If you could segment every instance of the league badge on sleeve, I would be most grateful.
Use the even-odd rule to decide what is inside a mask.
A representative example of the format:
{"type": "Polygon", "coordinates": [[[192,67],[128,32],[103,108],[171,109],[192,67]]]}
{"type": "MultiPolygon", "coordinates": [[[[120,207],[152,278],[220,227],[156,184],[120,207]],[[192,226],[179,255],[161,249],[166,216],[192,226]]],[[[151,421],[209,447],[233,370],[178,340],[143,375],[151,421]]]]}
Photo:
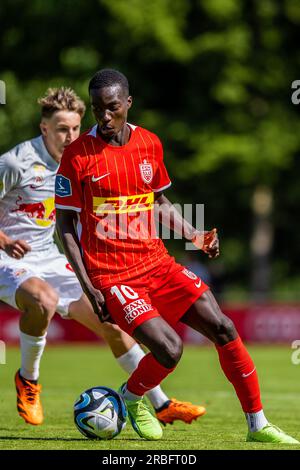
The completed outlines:
{"type": "Polygon", "coordinates": [[[145,159],[142,164],[139,164],[139,165],[141,176],[144,182],[147,184],[151,183],[151,182],[153,178],[153,169],[151,163],[148,163],[145,159]]]}
{"type": "Polygon", "coordinates": [[[64,197],[71,196],[72,194],[71,182],[70,179],[69,179],[64,176],[60,174],[59,173],[56,177],[55,184],[55,194],[60,197],[64,197]]]}

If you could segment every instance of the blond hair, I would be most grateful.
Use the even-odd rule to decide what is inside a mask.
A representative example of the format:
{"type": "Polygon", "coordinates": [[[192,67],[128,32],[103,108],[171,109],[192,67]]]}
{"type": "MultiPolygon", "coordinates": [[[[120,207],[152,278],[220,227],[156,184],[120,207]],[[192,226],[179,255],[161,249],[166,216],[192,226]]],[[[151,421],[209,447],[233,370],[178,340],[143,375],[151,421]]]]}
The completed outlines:
{"type": "Polygon", "coordinates": [[[70,88],[64,87],[58,88],[49,88],[46,93],[45,96],[38,99],[38,103],[41,107],[42,117],[50,118],[56,111],[68,111],[75,112],[79,114],[81,118],[83,117],[86,109],[84,102],[78,97],[74,90],[70,88]]]}

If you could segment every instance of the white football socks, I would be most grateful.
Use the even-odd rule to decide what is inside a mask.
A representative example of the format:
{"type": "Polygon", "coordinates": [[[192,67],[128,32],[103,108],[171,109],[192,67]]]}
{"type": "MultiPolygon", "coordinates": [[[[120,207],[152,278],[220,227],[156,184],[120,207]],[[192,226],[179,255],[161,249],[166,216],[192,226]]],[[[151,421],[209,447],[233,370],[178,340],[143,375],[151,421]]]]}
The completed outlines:
{"type": "Polygon", "coordinates": [[[20,331],[21,362],[21,367],[20,372],[21,376],[28,380],[38,380],[39,374],[39,368],[41,357],[43,353],[46,342],[46,335],[37,337],[28,335],[20,331]]]}
{"type": "Polygon", "coordinates": [[[255,413],[245,413],[246,418],[248,426],[250,432],[255,432],[260,430],[268,424],[268,422],[264,414],[263,410],[260,411],[255,413]]]}
{"type": "Polygon", "coordinates": [[[133,393],[128,390],[126,384],[122,389],[122,395],[124,399],[132,401],[140,400],[143,397],[138,395],[137,395],[133,393]]]}
{"type": "MultiPolygon", "coordinates": [[[[145,356],[144,352],[138,344],[135,344],[128,352],[117,358],[117,360],[122,368],[128,373],[131,374],[137,367],[141,359],[145,356]]],[[[146,393],[146,394],[154,408],[158,409],[164,405],[169,399],[162,390],[160,386],[156,386],[155,388],[146,393]]],[[[129,397],[126,398],[130,399],[129,397]]]]}

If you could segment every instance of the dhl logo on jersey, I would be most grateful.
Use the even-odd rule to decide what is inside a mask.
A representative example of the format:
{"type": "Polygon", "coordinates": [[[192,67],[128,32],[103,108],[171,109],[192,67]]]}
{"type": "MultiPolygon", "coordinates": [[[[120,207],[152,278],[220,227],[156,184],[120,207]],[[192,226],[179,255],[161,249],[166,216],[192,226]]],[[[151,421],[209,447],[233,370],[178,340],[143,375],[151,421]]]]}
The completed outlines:
{"type": "Polygon", "coordinates": [[[154,196],[153,192],[145,194],[128,196],[110,197],[93,197],[93,212],[98,215],[109,214],[118,214],[136,212],[147,211],[152,209],[154,201],[154,196]]]}

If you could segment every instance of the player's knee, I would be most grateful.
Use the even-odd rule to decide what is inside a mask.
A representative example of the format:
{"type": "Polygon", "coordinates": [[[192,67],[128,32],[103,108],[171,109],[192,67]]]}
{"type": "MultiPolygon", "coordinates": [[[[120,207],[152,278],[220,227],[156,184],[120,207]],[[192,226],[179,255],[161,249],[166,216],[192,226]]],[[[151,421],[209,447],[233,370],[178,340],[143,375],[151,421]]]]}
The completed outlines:
{"type": "Polygon", "coordinates": [[[172,368],[176,366],[180,359],[183,351],[183,346],[182,342],[180,338],[176,333],[172,338],[168,338],[168,339],[165,343],[164,341],[164,346],[162,349],[160,357],[160,362],[164,367],[168,368],[172,368]]]}
{"type": "MultiPolygon", "coordinates": [[[[97,319],[97,321],[101,326],[102,331],[102,335],[105,339],[107,341],[114,340],[118,341],[122,341],[122,336],[123,332],[117,324],[113,324],[108,322],[100,323],[99,319],[97,319]]],[[[95,317],[97,316],[94,313],[95,317]]]]}
{"type": "Polygon", "coordinates": [[[237,337],[237,332],[234,324],[231,319],[224,315],[222,315],[219,319],[216,326],[215,339],[218,344],[225,344],[233,340],[237,337]]]}
{"type": "Polygon", "coordinates": [[[58,301],[58,294],[52,289],[47,289],[43,290],[39,290],[35,295],[35,299],[36,309],[41,317],[46,324],[50,323],[51,319],[54,315],[57,307],[58,301]]]}

